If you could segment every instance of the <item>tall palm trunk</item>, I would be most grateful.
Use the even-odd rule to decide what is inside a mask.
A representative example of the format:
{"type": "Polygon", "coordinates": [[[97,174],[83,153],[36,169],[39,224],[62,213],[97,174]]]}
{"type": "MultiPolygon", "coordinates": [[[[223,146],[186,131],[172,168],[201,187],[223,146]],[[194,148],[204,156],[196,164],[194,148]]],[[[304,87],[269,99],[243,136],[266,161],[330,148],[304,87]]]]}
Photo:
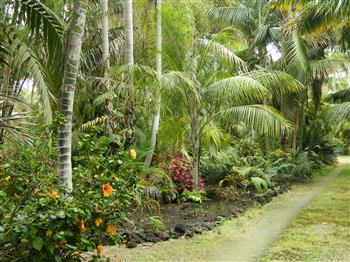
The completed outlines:
{"type": "Polygon", "coordinates": [[[59,145],[59,176],[61,181],[65,187],[68,194],[73,190],[72,177],[71,149],[72,140],[72,120],[73,108],[74,94],[76,86],[76,81],[79,69],[82,43],[84,31],[86,16],[87,0],[75,0],[74,5],[72,18],[69,30],[67,34],[67,43],[64,53],[64,61],[63,78],[61,88],[62,92],[61,103],[61,110],[66,120],[64,126],[60,129],[58,141],[59,145]]]}
{"type": "MultiPolygon", "coordinates": [[[[124,21],[126,40],[125,52],[126,64],[129,65],[134,65],[133,42],[133,7],[132,0],[124,0],[124,21]]],[[[126,93],[125,117],[125,127],[129,129],[131,133],[127,140],[127,145],[130,145],[133,141],[134,134],[133,133],[133,123],[134,119],[133,112],[134,108],[133,93],[133,81],[132,76],[127,84],[126,93]]]]}
{"type": "MultiPolygon", "coordinates": [[[[107,78],[109,73],[110,65],[109,56],[110,58],[109,49],[109,21],[108,0],[101,0],[102,16],[102,57],[103,77],[107,78]]],[[[108,117],[108,119],[106,129],[106,133],[108,134],[112,134],[113,132],[113,102],[111,98],[107,98],[105,103],[105,107],[108,117]]],[[[105,79],[105,87],[107,92],[111,90],[111,86],[109,80],[105,79]]]]}
{"type": "Polygon", "coordinates": [[[192,151],[192,155],[193,175],[193,190],[198,190],[199,180],[199,173],[200,153],[200,129],[199,124],[198,113],[196,109],[194,109],[191,121],[191,133],[192,151]]]}
{"type": "MultiPolygon", "coordinates": [[[[158,77],[160,77],[162,73],[162,53],[161,55],[162,47],[162,24],[161,26],[162,21],[161,10],[162,0],[156,0],[156,53],[157,51],[156,60],[156,72],[158,77]]],[[[160,119],[161,99],[160,91],[158,88],[156,91],[156,99],[155,112],[152,131],[151,144],[150,150],[148,154],[144,163],[145,167],[149,167],[151,164],[156,145],[157,141],[158,132],[160,119]]]]}

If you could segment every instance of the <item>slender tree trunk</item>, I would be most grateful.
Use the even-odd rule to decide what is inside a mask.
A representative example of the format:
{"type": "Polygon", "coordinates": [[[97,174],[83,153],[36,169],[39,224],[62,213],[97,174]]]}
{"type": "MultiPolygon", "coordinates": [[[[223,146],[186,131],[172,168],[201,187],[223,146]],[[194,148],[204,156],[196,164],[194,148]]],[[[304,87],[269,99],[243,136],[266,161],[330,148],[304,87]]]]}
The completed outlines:
{"type": "Polygon", "coordinates": [[[61,103],[61,110],[66,120],[65,124],[59,131],[58,144],[59,142],[59,176],[62,183],[65,186],[67,194],[71,192],[73,188],[72,179],[71,147],[72,143],[72,120],[74,96],[76,85],[76,81],[79,69],[82,43],[84,31],[86,16],[87,0],[75,0],[74,5],[72,18],[69,30],[67,34],[67,43],[64,53],[64,61],[63,78],[61,88],[62,92],[61,103]]]}
{"type": "Polygon", "coordinates": [[[299,109],[296,109],[295,118],[294,128],[293,132],[292,143],[292,147],[293,155],[296,156],[297,148],[297,142],[299,126],[299,109]]]}
{"type": "MultiPolygon", "coordinates": [[[[108,75],[110,67],[110,63],[109,56],[110,58],[109,49],[109,17],[108,4],[108,0],[101,0],[102,14],[102,58],[103,76],[105,79],[105,87],[107,92],[111,91],[111,86],[108,77],[108,75]]],[[[108,115],[108,119],[105,132],[108,134],[112,134],[114,129],[113,118],[114,118],[113,111],[113,101],[111,98],[107,98],[105,103],[105,107],[107,115],[108,115]]]]}
{"type": "MultiPolygon", "coordinates": [[[[156,0],[156,53],[157,51],[156,60],[156,72],[159,79],[162,73],[162,53],[161,55],[162,47],[162,27],[161,22],[162,24],[161,10],[162,0],[156,0]]],[[[159,126],[160,118],[161,100],[161,96],[159,88],[156,91],[156,99],[155,112],[152,131],[151,144],[150,151],[149,151],[144,164],[146,167],[150,167],[156,146],[159,126]]]]}
{"type": "Polygon", "coordinates": [[[192,150],[192,154],[193,174],[193,190],[198,190],[199,175],[199,171],[200,151],[200,139],[199,130],[198,115],[195,109],[194,109],[192,118],[191,123],[191,134],[192,150]]]}
{"type": "MultiPolygon", "coordinates": [[[[124,0],[124,20],[126,40],[125,55],[127,65],[134,65],[133,42],[133,7],[132,0],[124,0]]],[[[133,129],[133,123],[134,119],[133,112],[134,108],[133,93],[133,80],[131,75],[128,84],[127,82],[126,94],[125,117],[124,115],[125,121],[125,127],[130,130],[131,134],[127,139],[126,145],[130,145],[133,141],[134,134],[133,129]]]]}

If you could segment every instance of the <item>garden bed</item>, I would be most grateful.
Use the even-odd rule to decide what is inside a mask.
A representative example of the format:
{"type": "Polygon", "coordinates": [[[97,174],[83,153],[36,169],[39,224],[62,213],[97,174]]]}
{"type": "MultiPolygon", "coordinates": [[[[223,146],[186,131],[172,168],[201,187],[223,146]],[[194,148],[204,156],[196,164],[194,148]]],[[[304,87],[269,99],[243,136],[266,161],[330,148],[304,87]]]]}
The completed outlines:
{"type": "Polygon", "coordinates": [[[122,230],[126,239],[125,243],[128,248],[133,248],[140,244],[150,242],[156,243],[161,241],[165,241],[171,238],[187,237],[191,237],[196,234],[202,234],[203,231],[211,231],[215,227],[222,224],[224,220],[231,219],[244,213],[249,208],[255,205],[262,205],[269,202],[279,194],[287,192],[290,188],[290,184],[284,184],[276,188],[279,190],[271,190],[263,194],[258,194],[254,193],[241,196],[235,200],[213,199],[209,199],[201,203],[194,203],[190,202],[186,203],[163,204],[158,213],[152,213],[146,212],[141,216],[135,212],[131,217],[140,219],[131,220],[122,230]],[[162,230],[149,230],[149,217],[156,217],[159,222],[165,228],[162,230]]]}

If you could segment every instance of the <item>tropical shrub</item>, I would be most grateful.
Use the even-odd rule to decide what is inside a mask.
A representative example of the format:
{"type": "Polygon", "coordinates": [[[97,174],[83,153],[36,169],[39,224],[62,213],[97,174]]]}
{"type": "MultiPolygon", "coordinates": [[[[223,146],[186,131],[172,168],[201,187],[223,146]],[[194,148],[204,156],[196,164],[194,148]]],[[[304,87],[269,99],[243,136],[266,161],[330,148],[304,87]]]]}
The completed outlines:
{"type": "Polygon", "coordinates": [[[114,152],[114,138],[100,137],[94,134],[87,135],[81,140],[75,159],[77,166],[74,170],[74,189],[70,195],[66,195],[60,186],[56,172],[55,161],[52,161],[43,140],[36,140],[36,149],[22,144],[19,149],[14,152],[9,152],[0,159],[1,212],[0,219],[0,260],[10,260],[15,259],[37,261],[58,261],[79,260],[81,252],[95,249],[98,254],[103,251],[103,245],[121,243],[121,237],[117,229],[126,219],[132,203],[134,193],[142,165],[133,161],[135,152],[114,152]]]}
{"type": "Polygon", "coordinates": [[[206,197],[205,191],[199,191],[197,190],[189,191],[186,189],[185,189],[180,196],[180,200],[183,202],[193,202],[202,203],[203,199],[204,201],[206,197]]]}
{"type": "Polygon", "coordinates": [[[227,173],[229,173],[232,167],[238,164],[238,160],[239,158],[237,150],[233,147],[229,147],[225,149],[214,154],[208,154],[202,157],[201,160],[200,171],[206,183],[212,184],[216,184],[225,177],[227,173]]]}
{"type": "MultiPolygon", "coordinates": [[[[179,194],[186,189],[192,192],[193,188],[193,167],[191,161],[183,154],[175,150],[170,151],[162,151],[159,157],[155,161],[158,165],[160,167],[167,171],[169,175],[172,179],[177,185],[179,194]]],[[[201,190],[205,187],[202,179],[203,178],[199,177],[199,184],[198,189],[201,190]]]]}

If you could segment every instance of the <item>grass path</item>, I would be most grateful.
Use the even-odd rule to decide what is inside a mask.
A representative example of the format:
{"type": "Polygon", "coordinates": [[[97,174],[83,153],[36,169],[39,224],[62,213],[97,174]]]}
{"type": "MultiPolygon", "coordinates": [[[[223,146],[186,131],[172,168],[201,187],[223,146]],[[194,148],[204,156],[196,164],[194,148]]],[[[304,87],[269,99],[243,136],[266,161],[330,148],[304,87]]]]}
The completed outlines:
{"type": "Polygon", "coordinates": [[[341,171],[341,172],[332,183],[315,198],[296,218],[273,244],[265,256],[260,260],[261,262],[276,261],[338,261],[345,262],[350,261],[350,168],[350,164],[341,171]]]}
{"type": "MultiPolygon", "coordinates": [[[[275,199],[271,202],[261,208],[253,208],[249,210],[241,217],[227,222],[221,227],[214,231],[189,239],[172,240],[154,245],[144,246],[131,250],[121,247],[111,247],[107,249],[105,254],[114,261],[159,261],[241,261],[243,262],[256,261],[262,257],[283,231],[303,208],[307,205],[323,190],[330,184],[344,167],[345,164],[350,162],[348,158],[343,158],[334,170],[330,167],[324,172],[332,174],[325,177],[319,176],[311,183],[303,185],[297,186],[291,191],[275,199]]],[[[272,250],[270,256],[265,257],[263,261],[279,260],[279,249],[272,250]]],[[[282,257],[280,261],[284,261],[282,257]]]]}

